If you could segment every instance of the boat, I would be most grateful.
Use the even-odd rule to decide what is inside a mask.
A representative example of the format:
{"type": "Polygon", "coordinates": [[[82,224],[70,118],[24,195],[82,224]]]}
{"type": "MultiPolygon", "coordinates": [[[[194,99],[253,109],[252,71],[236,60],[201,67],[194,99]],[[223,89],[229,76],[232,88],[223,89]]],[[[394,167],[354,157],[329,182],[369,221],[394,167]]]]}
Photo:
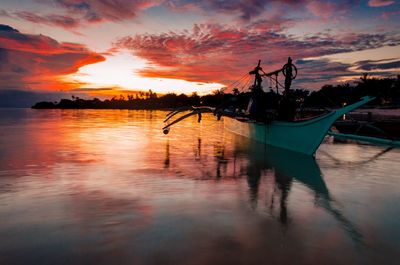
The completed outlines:
{"type": "Polygon", "coordinates": [[[167,124],[162,128],[166,135],[169,131],[171,126],[193,115],[198,115],[200,123],[202,113],[213,113],[219,120],[222,116],[225,128],[232,132],[249,138],[256,141],[272,146],[292,151],[310,156],[315,156],[316,151],[324,139],[330,129],[336,120],[345,114],[356,109],[373,100],[373,97],[365,96],[355,103],[319,116],[303,120],[294,120],[294,113],[295,109],[291,107],[290,92],[290,87],[297,74],[297,69],[289,56],[288,61],[281,69],[268,73],[265,73],[260,66],[260,60],[254,70],[248,73],[255,76],[254,84],[251,88],[252,92],[252,96],[248,105],[247,111],[239,110],[231,110],[225,107],[216,108],[206,107],[192,107],[176,110],[169,113],[164,122],[167,124]],[[282,94],[280,105],[283,106],[282,111],[272,114],[267,114],[264,110],[260,98],[262,94],[262,78],[268,77],[276,81],[276,86],[278,91],[278,80],[277,75],[282,72],[285,77],[285,90],[282,94]],[[172,117],[185,111],[191,111],[171,122],[172,117]]]}
{"type": "Polygon", "coordinates": [[[296,121],[290,122],[274,120],[269,123],[260,123],[253,120],[248,120],[240,118],[224,118],[224,124],[227,129],[235,133],[266,144],[272,146],[308,155],[315,155],[316,151],[324,139],[326,135],[336,120],[345,114],[373,100],[373,98],[366,96],[361,99],[360,101],[353,104],[330,112],[321,116],[303,121],[296,121]]]}

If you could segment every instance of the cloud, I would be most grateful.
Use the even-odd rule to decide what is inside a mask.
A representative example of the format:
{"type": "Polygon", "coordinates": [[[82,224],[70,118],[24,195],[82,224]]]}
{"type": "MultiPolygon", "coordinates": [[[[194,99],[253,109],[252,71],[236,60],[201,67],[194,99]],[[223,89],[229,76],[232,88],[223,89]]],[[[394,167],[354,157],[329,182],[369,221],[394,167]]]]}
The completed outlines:
{"type": "Polygon", "coordinates": [[[0,25],[0,32],[8,32],[19,33],[19,31],[7,25],[1,24],[0,25]]]}
{"type": "Polygon", "coordinates": [[[400,60],[393,61],[387,62],[389,60],[376,60],[378,61],[370,60],[363,60],[365,61],[360,61],[356,63],[356,66],[357,70],[366,71],[389,70],[387,69],[399,69],[400,67],[400,60]]]}
{"type": "MultiPolygon", "coordinates": [[[[195,24],[192,29],[179,32],[170,32],[158,34],[144,34],[124,37],[118,40],[115,45],[119,49],[123,48],[148,61],[150,66],[140,71],[141,75],[147,77],[156,77],[175,78],[198,82],[217,82],[228,83],[235,80],[252,67],[260,58],[267,71],[278,69],[284,64],[288,56],[292,56],[295,60],[300,59],[381,47],[387,45],[400,45],[400,37],[384,33],[376,34],[355,34],[333,35],[329,33],[308,36],[303,38],[297,38],[283,33],[284,22],[279,26],[267,21],[261,21],[242,28],[237,28],[219,24],[195,24]]],[[[313,69],[305,69],[306,72],[313,69]]]]}
{"type": "Polygon", "coordinates": [[[140,12],[153,6],[161,4],[164,1],[150,0],[134,0],[136,1],[128,0],[54,0],[58,5],[66,9],[70,12],[82,15],[85,20],[89,22],[114,21],[119,21],[123,20],[132,19],[136,17],[140,12]]]}
{"type": "Polygon", "coordinates": [[[0,16],[5,16],[24,20],[33,23],[61,27],[67,29],[74,29],[88,24],[112,21],[120,21],[134,19],[143,11],[154,6],[161,5],[164,1],[153,0],[149,1],[143,0],[137,0],[133,1],[129,0],[37,0],[44,4],[57,5],[55,6],[62,9],[60,11],[68,14],[40,14],[28,11],[20,11],[8,12],[4,10],[0,10],[0,16]]]}
{"type": "Polygon", "coordinates": [[[106,60],[103,56],[87,49],[84,45],[73,43],[60,43],[49,37],[42,35],[34,35],[21,33],[17,30],[7,25],[0,25],[0,89],[8,88],[13,89],[67,89],[71,86],[61,80],[63,76],[69,74],[77,72],[79,68],[86,65],[95,63],[106,60]]]}
{"type": "Polygon", "coordinates": [[[168,1],[164,1],[164,5],[173,10],[178,12],[190,10],[199,10],[204,11],[209,14],[211,13],[215,16],[215,13],[224,14],[232,14],[236,16],[239,15],[240,19],[248,20],[253,17],[257,16],[264,12],[266,5],[271,1],[259,0],[221,0],[217,1],[209,0],[170,0],[168,1]]]}
{"type": "Polygon", "coordinates": [[[9,17],[10,16],[7,11],[3,10],[0,10],[0,16],[9,17]]]}
{"type": "Polygon", "coordinates": [[[307,0],[222,0],[218,1],[208,0],[174,0],[170,1],[166,1],[167,5],[173,9],[178,10],[195,9],[199,9],[213,15],[220,13],[239,16],[242,20],[249,20],[262,17],[276,9],[280,9],[280,16],[283,17],[288,13],[292,11],[298,12],[302,12],[306,10],[310,12],[315,16],[327,18],[338,12],[344,12],[353,4],[358,2],[358,0],[321,1],[307,0]]]}
{"type": "Polygon", "coordinates": [[[228,0],[214,1],[210,0],[208,1],[196,1],[196,4],[204,10],[212,10],[216,12],[233,13],[231,12],[239,13],[241,18],[247,20],[251,18],[251,17],[255,17],[263,13],[266,5],[269,1],[257,0],[246,0],[248,1],[240,0],[228,0]]]}
{"type": "Polygon", "coordinates": [[[386,20],[387,20],[394,16],[399,16],[400,14],[400,10],[394,10],[396,11],[392,11],[382,12],[381,17],[386,20]]]}
{"type": "Polygon", "coordinates": [[[316,1],[312,1],[307,4],[307,7],[310,12],[316,16],[321,17],[328,18],[326,17],[331,17],[332,15],[338,8],[336,5],[330,2],[324,2],[316,1]]]}
{"type": "Polygon", "coordinates": [[[274,14],[275,18],[285,18],[291,11],[300,12],[308,11],[312,14],[318,17],[327,18],[332,16],[337,13],[342,13],[347,10],[352,3],[358,2],[358,0],[342,0],[334,1],[293,0],[220,0],[218,1],[210,0],[104,0],[36,0],[46,4],[50,4],[56,7],[61,14],[39,14],[25,10],[21,11],[8,12],[4,10],[0,10],[0,16],[7,16],[25,20],[34,23],[62,27],[68,29],[72,29],[92,23],[115,22],[135,19],[146,10],[153,7],[160,6],[164,7],[176,12],[197,11],[202,11],[206,16],[214,18],[220,14],[233,16],[243,21],[248,21],[260,18],[265,18],[274,14]]]}
{"type": "MultiPolygon", "coordinates": [[[[341,12],[359,0],[345,0],[322,2],[310,0],[221,0],[217,1],[211,0],[137,0],[135,1],[129,0],[43,0],[42,1],[54,3],[68,12],[74,14],[75,19],[78,17],[85,22],[94,23],[112,21],[119,21],[135,19],[144,11],[150,8],[158,6],[162,6],[177,12],[200,10],[209,16],[214,16],[220,14],[236,16],[246,21],[266,15],[266,11],[271,12],[277,8],[286,13],[290,11],[299,11],[308,10],[313,14],[320,17],[328,17],[338,11],[341,12]]],[[[41,23],[52,23],[57,19],[48,16],[57,16],[59,20],[63,21],[60,15],[45,15],[38,18],[34,18],[35,21],[41,21],[41,23]]],[[[285,18],[285,13],[280,15],[285,18]]],[[[68,16],[63,19],[69,18],[73,18],[68,16]]]]}
{"type": "Polygon", "coordinates": [[[299,70],[299,74],[295,81],[296,85],[300,85],[301,88],[315,89],[319,89],[324,85],[328,83],[336,83],[341,79],[345,77],[354,77],[360,75],[349,70],[351,65],[343,63],[330,61],[327,59],[308,59],[306,60],[297,60],[296,63],[299,70]]]}
{"type": "Polygon", "coordinates": [[[395,3],[395,1],[391,0],[369,0],[368,3],[369,6],[372,7],[381,7],[391,5],[395,3]]]}
{"type": "Polygon", "coordinates": [[[81,26],[82,21],[78,19],[71,16],[53,14],[43,15],[27,11],[20,11],[8,12],[4,10],[0,10],[0,16],[18,19],[27,21],[31,23],[39,24],[43,24],[53,26],[61,27],[67,29],[73,29],[81,26]]]}
{"type": "Polygon", "coordinates": [[[57,15],[51,14],[53,15],[38,15],[38,14],[26,11],[19,11],[21,12],[17,12],[13,13],[16,17],[30,22],[33,23],[40,24],[44,24],[52,26],[57,26],[62,27],[68,29],[76,28],[80,25],[79,20],[74,18],[70,16],[57,15]]]}
{"type": "MultiPolygon", "coordinates": [[[[265,6],[272,1],[258,0],[222,0],[218,1],[206,0],[201,1],[197,0],[138,0],[134,1],[130,0],[55,0],[58,6],[60,6],[71,12],[82,15],[84,20],[90,22],[120,21],[124,20],[135,19],[139,14],[145,10],[155,6],[163,6],[175,11],[186,11],[192,9],[202,10],[207,12],[231,14],[231,13],[240,14],[240,17],[246,20],[259,15],[265,10],[265,6]]],[[[284,1],[287,2],[295,2],[293,1],[284,1]]]]}
{"type": "Polygon", "coordinates": [[[85,53],[89,51],[84,45],[73,43],[63,42],[65,43],[60,43],[53,39],[44,35],[39,35],[23,34],[9,26],[5,25],[0,25],[0,48],[22,52],[28,52],[36,54],[43,54],[47,55],[52,54],[56,54],[69,53],[74,54],[85,53]]]}

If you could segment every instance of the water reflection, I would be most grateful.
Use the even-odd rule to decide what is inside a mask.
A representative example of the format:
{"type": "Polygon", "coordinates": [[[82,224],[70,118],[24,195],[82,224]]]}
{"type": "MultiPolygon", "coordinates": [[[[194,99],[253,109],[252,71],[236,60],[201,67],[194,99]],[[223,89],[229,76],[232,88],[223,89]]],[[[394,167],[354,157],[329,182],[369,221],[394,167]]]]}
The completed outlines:
{"type": "Polygon", "coordinates": [[[145,111],[100,111],[96,110],[42,111],[22,110],[13,120],[0,114],[0,264],[60,264],[60,260],[68,260],[70,264],[248,264],[389,264],[397,256],[400,210],[398,206],[400,183],[397,172],[400,156],[398,150],[387,152],[378,147],[371,146],[324,144],[315,160],[281,150],[274,150],[233,135],[224,130],[223,123],[204,117],[200,125],[195,117],[178,124],[167,137],[160,130],[165,113],[145,111]]]}
{"type": "Polygon", "coordinates": [[[328,152],[324,151],[320,151],[320,153],[321,153],[327,157],[328,157],[334,161],[336,165],[341,166],[341,165],[352,166],[361,166],[366,164],[372,162],[385,154],[395,149],[393,148],[395,147],[387,147],[384,149],[379,151],[371,156],[359,161],[347,161],[339,159],[332,155],[328,152]]]}
{"type": "MultiPolygon", "coordinates": [[[[319,166],[314,158],[300,154],[273,147],[262,145],[239,136],[234,136],[233,141],[233,149],[230,157],[226,156],[225,144],[220,141],[215,142],[213,146],[213,155],[216,161],[215,168],[215,175],[210,177],[218,180],[222,178],[238,178],[245,177],[248,185],[248,193],[250,205],[253,210],[257,210],[257,206],[259,202],[259,192],[261,183],[262,177],[273,177],[273,182],[271,196],[267,198],[266,202],[271,216],[275,217],[275,210],[278,206],[278,213],[276,218],[285,229],[290,225],[290,212],[288,204],[289,195],[294,182],[299,183],[309,189],[314,194],[314,204],[323,209],[335,219],[354,242],[358,244],[363,244],[363,237],[355,225],[345,216],[337,205],[339,205],[330,193],[328,188],[324,180],[319,166]],[[233,167],[233,170],[229,171],[228,167],[233,167]],[[242,172],[238,175],[235,173],[242,172]]],[[[197,145],[195,152],[195,160],[201,160],[201,138],[198,138],[197,145]]],[[[167,140],[166,149],[166,156],[165,165],[170,158],[169,147],[169,143],[167,140]]],[[[369,160],[364,162],[372,161],[389,150],[389,149],[380,152],[369,160]]]]}
{"type": "MultiPolygon", "coordinates": [[[[311,157],[280,149],[271,147],[261,146],[250,141],[247,149],[245,146],[236,146],[236,151],[248,154],[250,163],[248,173],[248,183],[250,191],[250,197],[253,201],[257,196],[259,181],[262,171],[266,169],[274,169],[275,188],[279,193],[279,205],[280,209],[279,220],[283,226],[288,226],[288,198],[293,182],[296,181],[304,185],[314,193],[315,203],[318,207],[322,207],[326,212],[333,216],[353,240],[358,243],[362,243],[362,235],[351,221],[344,216],[340,209],[334,206],[335,202],[330,193],[322,176],[321,170],[315,160],[311,157]]],[[[271,199],[270,208],[273,209],[275,200],[274,194],[271,199]]]]}
{"type": "Polygon", "coordinates": [[[164,168],[168,168],[170,164],[170,149],[169,140],[167,140],[166,143],[166,153],[164,163],[164,168]]]}

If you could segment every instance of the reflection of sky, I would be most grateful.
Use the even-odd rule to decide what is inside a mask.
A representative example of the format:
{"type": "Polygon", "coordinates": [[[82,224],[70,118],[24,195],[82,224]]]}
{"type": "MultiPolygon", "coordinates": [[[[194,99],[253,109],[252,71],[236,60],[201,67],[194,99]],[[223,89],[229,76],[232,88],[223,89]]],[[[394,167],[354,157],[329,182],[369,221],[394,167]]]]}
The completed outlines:
{"type": "Polygon", "coordinates": [[[25,264],[33,260],[42,264],[53,264],[62,259],[79,264],[95,263],[146,264],[166,263],[177,264],[233,264],[242,262],[246,264],[273,262],[307,264],[317,261],[322,264],[347,264],[351,263],[374,264],[381,262],[388,264],[396,257],[399,231],[398,218],[400,210],[396,203],[399,199],[398,190],[400,186],[396,171],[400,156],[398,150],[392,150],[369,162],[365,162],[384,149],[380,147],[325,143],[321,147],[315,160],[275,150],[271,152],[249,143],[246,139],[238,138],[223,129],[223,123],[205,117],[200,125],[194,119],[185,121],[173,128],[167,137],[161,133],[163,112],[134,111],[62,110],[47,111],[19,110],[11,120],[7,111],[2,111],[0,141],[0,243],[2,263],[25,264]]]}

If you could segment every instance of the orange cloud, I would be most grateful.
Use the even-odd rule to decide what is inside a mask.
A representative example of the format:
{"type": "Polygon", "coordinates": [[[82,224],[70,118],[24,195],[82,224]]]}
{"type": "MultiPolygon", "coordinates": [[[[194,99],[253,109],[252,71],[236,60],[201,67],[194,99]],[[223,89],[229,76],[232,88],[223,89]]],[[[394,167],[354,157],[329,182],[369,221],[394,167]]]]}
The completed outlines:
{"type": "Polygon", "coordinates": [[[103,61],[106,59],[101,55],[91,51],[86,47],[82,45],[74,43],[60,43],[49,37],[42,35],[36,35],[24,34],[6,25],[0,25],[0,57],[2,61],[0,72],[0,89],[4,88],[11,89],[54,89],[58,90],[63,89],[69,89],[75,86],[62,82],[61,76],[77,72],[80,67],[87,65],[103,61]]]}
{"type": "Polygon", "coordinates": [[[395,1],[391,0],[369,0],[368,5],[372,7],[381,7],[390,5],[395,3],[395,1]]]}
{"type": "MultiPolygon", "coordinates": [[[[399,45],[400,37],[384,33],[378,34],[363,34],[359,33],[339,35],[325,34],[311,35],[302,38],[286,35],[283,31],[284,25],[291,21],[282,21],[280,26],[276,22],[260,21],[241,28],[237,28],[218,24],[204,24],[196,25],[190,30],[157,34],[144,34],[125,37],[116,42],[116,47],[129,49],[134,54],[150,62],[150,66],[140,71],[141,75],[147,77],[158,77],[173,78],[199,82],[215,82],[227,84],[237,79],[249,70],[261,59],[267,71],[279,69],[291,55],[296,60],[305,58],[316,57],[332,54],[369,49],[390,45],[399,45]]],[[[323,76],[327,81],[336,76],[335,68],[324,61],[323,65],[326,72],[323,76]]],[[[307,67],[301,71],[303,76],[308,74],[307,67]]],[[[343,66],[339,72],[343,75],[343,66]]]]}

